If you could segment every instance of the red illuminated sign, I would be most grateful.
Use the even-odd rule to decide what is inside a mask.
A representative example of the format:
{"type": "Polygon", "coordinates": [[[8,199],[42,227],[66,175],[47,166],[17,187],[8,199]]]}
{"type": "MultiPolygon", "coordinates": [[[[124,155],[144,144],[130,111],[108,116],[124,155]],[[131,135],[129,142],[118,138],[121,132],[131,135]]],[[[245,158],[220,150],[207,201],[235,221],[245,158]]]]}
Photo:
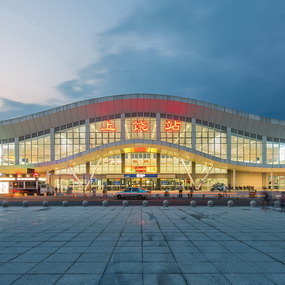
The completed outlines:
{"type": "Polygon", "coordinates": [[[102,127],[101,130],[103,132],[116,132],[116,129],[113,123],[108,120],[106,122],[106,127],[102,127]]]}
{"type": "Polygon", "coordinates": [[[146,167],[144,166],[136,166],[135,169],[136,172],[146,172],[146,167]]]}
{"type": "Polygon", "coordinates": [[[166,123],[165,127],[165,131],[180,131],[181,121],[173,120],[167,120],[166,123]]]}
{"type": "Polygon", "coordinates": [[[133,123],[134,127],[134,131],[137,132],[147,132],[149,129],[149,127],[146,121],[142,120],[138,121],[138,120],[133,123]]]}

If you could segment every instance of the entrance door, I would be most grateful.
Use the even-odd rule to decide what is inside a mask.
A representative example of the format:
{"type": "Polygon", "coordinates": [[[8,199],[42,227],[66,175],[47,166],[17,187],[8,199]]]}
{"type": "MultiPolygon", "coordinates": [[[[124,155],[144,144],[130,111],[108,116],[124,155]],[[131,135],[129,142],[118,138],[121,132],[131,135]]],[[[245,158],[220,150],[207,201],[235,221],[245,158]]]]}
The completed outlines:
{"type": "Polygon", "coordinates": [[[155,178],[128,178],[130,179],[126,179],[126,187],[139,187],[143,188],[147,190],[155,190],[157,183],[157,179],[155,178]]]}

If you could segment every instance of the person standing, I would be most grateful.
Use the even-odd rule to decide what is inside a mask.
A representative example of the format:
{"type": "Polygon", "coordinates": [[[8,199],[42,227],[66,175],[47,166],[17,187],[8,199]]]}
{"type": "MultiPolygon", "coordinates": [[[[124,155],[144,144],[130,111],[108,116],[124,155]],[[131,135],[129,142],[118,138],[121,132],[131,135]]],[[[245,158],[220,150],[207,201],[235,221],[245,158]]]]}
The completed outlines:
{"type": "Polygon", "coordinates": [[[182,198],[183,194],[183,188],[181,183],[179,186],[179,193],[178,197],[181,198],[182,198]]]}

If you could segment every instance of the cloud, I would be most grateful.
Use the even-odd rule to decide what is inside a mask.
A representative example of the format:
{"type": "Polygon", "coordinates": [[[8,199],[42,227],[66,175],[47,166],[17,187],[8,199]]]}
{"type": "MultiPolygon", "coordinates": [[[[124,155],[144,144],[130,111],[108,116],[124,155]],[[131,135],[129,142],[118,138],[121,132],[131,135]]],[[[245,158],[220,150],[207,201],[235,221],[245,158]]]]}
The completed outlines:
{"type": "Polygon", "coordinates": [[[200,99],[233,108],[266,116],[285,119],[283,112],[285,85],[284,81],[285,69],[285,60],[284,56],[285,42],[284,32],[285,28],[285,2],[278,0],[273,3],[265,0],[239,1],[194,1],[182,0],[178,2],[167,0],[145,2],[122,23],[100,34],[97,40],[100,57],[78,73],[78,77],[60,84],[58,88],[62,93],[73,98],[87,98],[105,95],[138,92],[170,94],[200,99]]]}
{"type": "Polygon", "coordinates": [[[5,120],[15,118],[26,115],[28,115],[45,110],[46,110],[52,107],[56,107],[57,106],[51,104],[50,106],[43,105],[37,104],[30,104],[20,103],[15,101],[2,98],[0,98],[0,120],[5,120]]]}

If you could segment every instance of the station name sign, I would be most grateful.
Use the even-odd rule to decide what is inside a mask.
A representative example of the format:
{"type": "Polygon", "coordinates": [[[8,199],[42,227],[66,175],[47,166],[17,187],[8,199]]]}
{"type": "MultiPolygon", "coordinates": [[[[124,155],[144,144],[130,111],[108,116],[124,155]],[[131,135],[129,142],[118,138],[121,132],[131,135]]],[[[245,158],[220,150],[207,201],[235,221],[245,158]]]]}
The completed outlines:
{"type": "Polygon", "coordinates": [[[124,174],[124,178],[157,178],[158,176],[158,174],[124,174]]]}
{"type": "MultiPolygon", "coordinates": [[[[134,132],[141,133],[150,131],[150,124],[148,121],[142,120],[137,120],[133,122],[132,123],[132,131],[134,132]]],[[[166,132],[175,132],[180,131],[181,125],[182,122],[178,120],[166,120],[165,124],[164,129],[166,132]]],[[[115,127],[115,123],[109,120],[103,122],[104,125],[100,128],[101,132],[117,132],[117,128],[115,127]]]]}

